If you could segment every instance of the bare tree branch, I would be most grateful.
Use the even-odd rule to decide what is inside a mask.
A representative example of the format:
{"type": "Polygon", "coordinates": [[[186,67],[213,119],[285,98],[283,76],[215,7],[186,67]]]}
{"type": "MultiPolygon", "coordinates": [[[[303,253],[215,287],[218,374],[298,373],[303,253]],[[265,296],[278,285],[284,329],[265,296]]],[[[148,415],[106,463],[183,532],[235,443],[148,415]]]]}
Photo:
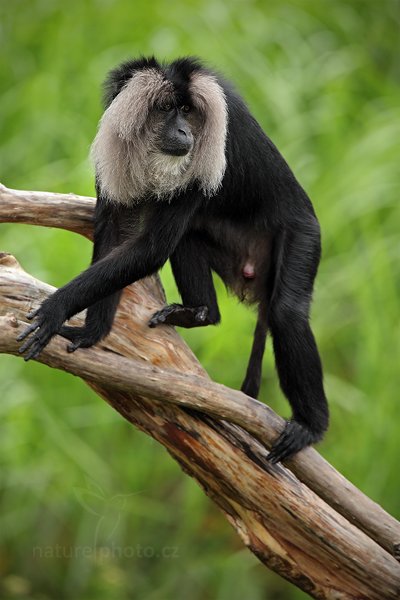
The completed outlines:
{"type": "MultiPolygon", "coordinates": [[[[146,326],[148,318],[164,301],[158,278],[152,277],[126,288],[111,335],[95,348],[69,354],[65,351],[66,341],[57,336],[39,357],[42,362],[80,376],[128,420],[157,439],[220,507],[246,544],[264,563],[316,598],[398,598],[400,594],[400,566],[392,556],[394,545],[400,542],[400,524],[339,474],[313,448],[306,449],[284,465],[269,465],[264,443],[269,447],[283,427],[283,420],[267,407],[241,393],[211,382],[189,349],[170,326],[152,330],[146,326]]],[[[2,187],[0,191],[0,220],[60,227],[90,237],[94,200],[73,195],[13,191],[2,187]]],[[[0,345],[0,351],[17,354],[16,334],[26,313],[53,290],[23,271],[13,257],[4,253],[0,258],[0,345]]],[[[72,321],[80,322],[82,314],[72,321]]]]}
{"type": "Polygon", "coordinates": [[[92,224],[95,199],[91,197],[80,196],[73,194],[61,194],[46,192],[35,192],[9,189],[0,183],[0,222],[7,222],[31,224],[66,229],[84,235],[92,240],[92,224]]]}

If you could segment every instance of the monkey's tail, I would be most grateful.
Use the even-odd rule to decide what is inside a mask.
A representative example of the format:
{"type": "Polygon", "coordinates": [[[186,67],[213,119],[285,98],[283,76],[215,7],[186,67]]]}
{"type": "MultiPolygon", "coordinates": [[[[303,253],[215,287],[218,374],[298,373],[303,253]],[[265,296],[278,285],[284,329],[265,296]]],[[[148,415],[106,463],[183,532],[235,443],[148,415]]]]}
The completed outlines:
{"type": "Polygon", "coordinates": [[[267,334],[268,330],[267,311],[265,305],[261,302],[258,309],[258,316],[254,334],[252,348],[248,365],[245,378],[241,387],[241,391],[254,398],[258,397],[261,382],[262,366],[262,362],[265,349],[267,334]]]}

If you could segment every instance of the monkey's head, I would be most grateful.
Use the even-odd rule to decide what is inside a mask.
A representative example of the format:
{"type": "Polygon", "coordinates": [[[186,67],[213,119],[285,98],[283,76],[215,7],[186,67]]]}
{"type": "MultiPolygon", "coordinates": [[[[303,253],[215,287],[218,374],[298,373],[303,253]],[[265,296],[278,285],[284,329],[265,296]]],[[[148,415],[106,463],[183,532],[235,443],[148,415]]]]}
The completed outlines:
{"type": "Polygon", "coordinates": [[[115,201],[127,202],[140,200],[150,194],[166,199],[195,181],[205,195],[212,195],[218,189],[225,171],[225,149],[227,126],[227,111],[225,95],[215,76],[195,59],[179,59],[170,64],[160,64],[153,58],[130,61],[111,71],[105,83],[105,111],[92,147],[92,154],[96,168],[97,178],[103,194],[115,201]]]}

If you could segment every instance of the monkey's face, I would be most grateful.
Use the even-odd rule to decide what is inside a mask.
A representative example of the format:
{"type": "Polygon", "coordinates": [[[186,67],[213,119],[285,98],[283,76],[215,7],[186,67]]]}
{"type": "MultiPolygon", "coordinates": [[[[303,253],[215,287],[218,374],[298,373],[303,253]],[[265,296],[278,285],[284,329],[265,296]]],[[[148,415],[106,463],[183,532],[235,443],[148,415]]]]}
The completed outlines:
{"type": "Polygon", "coordinates": [[[171,156],[182,157],[190,154],[194,147],[196,135],[201,127],[201,115],[192,105],[170,100],[167,100],[161,103],[157,103],[152,112],[150,119],[152,123],[152,129],[154,137],[154,144],[160,153],[171,156]]]}
{"type": "Polygon", "coordinates": [[[157,128],[159,132],[158,141],[160,151],[164,154],[175,156],[185,156],[193,149],[194,139],[189,119],[190,105],[175,106],[171,103],[165,102],[155,109],[159,113],[156,117],[158,124],[157,128]]]}

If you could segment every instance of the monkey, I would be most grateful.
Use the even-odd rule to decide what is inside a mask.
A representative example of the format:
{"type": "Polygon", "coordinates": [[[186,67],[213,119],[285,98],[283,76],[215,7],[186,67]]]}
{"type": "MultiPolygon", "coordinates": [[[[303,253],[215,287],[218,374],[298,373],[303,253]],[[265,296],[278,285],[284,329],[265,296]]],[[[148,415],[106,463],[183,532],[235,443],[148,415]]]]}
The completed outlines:
{"type": "Polygon", "coordinates": [[[276,366],[281,388],[291,405],[292,416],[273,445],[268,457],[273,464],[286,459],[307,446],[321,440],[328,426],[329,412],[323,384],[322,364],[309,319],[314,282],[321,257],[320,226],[310,200],[281,154],[253,116],[232,83],[194,57],[183,57],[170,62],[160,62],[153,56],[129,60],[110,71],[104,84],[104,111],[91,150],[95,170],[96,202],[94,218],[94,244],[91,266],[44,301],[38,309],[27,316],[32,322],[18,337],[25,360],[36,358],[54,335],[59,334],[70,341],[67,351],[90,347],[110,333],[123,287],[155,273],[169,260],[182,303],[166,305],[151,316],[148,326],[170,325],[188,328],[219,324],[221,319],[213,279],[214,272],[243,303],[257,306],[257,319],[249,362],[241,390],[253,398],[258,397],[267,331],[271,334],[276,366]],[[85,323],[81,328],[63,324],[83,309],[87,309],[85,323]]]}

